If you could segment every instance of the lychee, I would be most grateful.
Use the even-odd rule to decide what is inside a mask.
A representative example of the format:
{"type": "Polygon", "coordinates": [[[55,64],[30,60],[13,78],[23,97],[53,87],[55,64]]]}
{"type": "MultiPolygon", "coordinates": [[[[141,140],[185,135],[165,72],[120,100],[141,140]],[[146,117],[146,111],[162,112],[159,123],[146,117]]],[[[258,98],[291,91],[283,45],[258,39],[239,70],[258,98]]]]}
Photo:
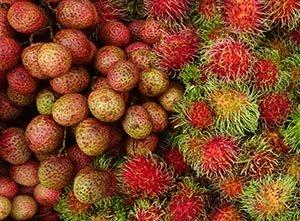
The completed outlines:
{"type": "Polygon", "coordinates": [[[0,220],[4,220],[10,215],[11,211],[11,203],[9,199],[3,196],[0,196],[0,220]]]}
{"type": "Polygon", "coordinates": [[[6,177],[0,176],[0,196],[3,196],[9,199],[10,200],[14,198],[14,197],[17,193],[19,188],[16,182],[10,178],[8,177],[6,177]]]}
{"type": "Polygon", "coordinates": [[[14,39],[7,37],[0,37],[0,71],[5,71],[10,69],[17,65],[20,59],[21,55],[21,48],[18,42],[17,43],[14,39]]]}
{"type": "Polygon", "coordinates": [[[54,206],[57,202],[59,198],[60,192],[59,190],[51,189],[45,187],[40,184],[39,184],[35,186],[33,194],[35,199],[40,205],[45,206],[54,206]]]}
{"type": "Polygon", "coordinates": [[[142,105],[148,112],[150,115],[151,121],[153,126],[152,131],[156,133],[161,132],[167,127],[168,123],[168,116],[166,111],[158,104],[150,101],[143,104],[142,105]]]}
{"type": "Polygon", "coordinates": [[[56,96],[54,92],[46,88],[44,89],[42,89],[38,94],[36,98],[36,105],[37,109],[40,114],[44,114],[51,115],[52,113],[53,105],[56,99],[56,96]]]}
{"type": "Polygon", "coordinates": [[[21,165],[13,165],[10,169],[10,174],[13,180],[19,184],[25,186],[34,186],[38,184],[39,183],[38,174],[39,163],[35,161],[31,160],[21,165]]]}
{"type": "Polygon", "coordinates": [[[142,156],[150,154],[148,153],[152,153],[156,150],[158,143],[159,139],[157,135],[153,133],[147,137],[143,139],[136,139],[129,137],[127,138],[125,146],[126,150],[128,156],[142,156]]]}
{"type": "Polygon", "coordinates": [[[12,200],[11,205],[11,212],[10,216],[15,220],[28,220],[32,219],[35,214],[37,213],[38,207],[37,203],[36,202],[32,197],[24,195],[18,195],[12,200]]]}

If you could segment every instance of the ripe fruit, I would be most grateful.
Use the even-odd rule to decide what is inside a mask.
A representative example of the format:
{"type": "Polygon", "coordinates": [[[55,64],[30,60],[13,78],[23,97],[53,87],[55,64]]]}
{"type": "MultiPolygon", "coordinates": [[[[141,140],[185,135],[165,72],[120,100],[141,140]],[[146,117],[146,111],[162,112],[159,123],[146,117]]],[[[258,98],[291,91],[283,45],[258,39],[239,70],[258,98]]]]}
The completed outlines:
{"type": "Polygon", "coordinates": [[[29,105],[33,103],[36,97],[36,93],[34,92],[30,94],[22,94],[16,91],[12,88],[9,86],[7,89],[7,94],[8,98],[12,103],[21,107],[29,106],[29,105]]]}
{"type": "Polygon", "coordinates": [[[23,66],[19,66],[15,68],[12,71],[8,72],[7,77],[8,84],[12,89],[18,93],[23,94],[28,94],[32,93],[36,90],[37,86],[37,82],[26,70],[23,66]]]}
{"type": "Polygon", "coordinates": [[[155,54],[149,50],[147,49],[137,49],[139,50],[135,50],[130,53],[130,61],[136,65],[139,69],[140,70],[147,70],[154,66],[155,58],[155,54]]]}
{"type": "Polygon", "coordinates": [[[213,123],[213,113],[208,105],[203,101],[196,101],[191,104],[186,113],[187,116],[186,116],[189,121],[190,124],[194,127],[201,130],[209,128],[213,123]]]}
{"type": "Polygon", "coordinates": [[[8,198],[10,200],[14,198],[14,197],[17,193],[19,188],[18,187],[17,183],[13,180],[11,178],[7,177],[0,176],[0,196],[2,196],[8,198]]]}
{"type": "Polygon", "coordinates": [[[127,134],[131,137],[135,139],[143,139],[150,135],[151,132],[153,127],[152,124],[150,115],[147,110],[144,107],[137,105],[128,108],[124,117],[122,124],[123,124],[123,128],[127,134]]]}
{"type": "Polygon", "coordinates": [[[65,74],[70,70],[72,62],[72,55],[71,50],[62,45],[54,43],[44,43],[38,50],[37,58],[38,64],[40,68],[44,75],[48,77],[56,77],[65,74]]]}
{"type": "Polygon", "coordinates": [[[19,44],[14,39],[7,37],[0,37],[0,71],[5,71],[10,69],[17,65],[20,59],[21,52],[21,48],[19,44]]]}
{"type": "Polygon", "coordinates": [[[121,20],[126,19],[127,13],[126,9],[122,7],[122,2],[115,1],[109,0],[101,0],[94,2],[94,4],[98,13],[98,21],[101,25],[104,22],[108,21],[121,20]]]}
{"type": "Polygon", "coordinates": [[[2,196],[0,196],[0,220],[3,220],[9,216],[11,212],[11,202],[6,197],[2,196]]]}
{"type": "Polygon", "coordinates": [[[24,195],[18,195],[12,200],[11,205],[11,212],[10,216],[15,220],[31,220],[36,213],[38,209],[38,206],[36,202],[32,197],[24,195]]]}
{"type": "Polygon", "coordinates": [[[37,184],[39,185],[35,186],[33,194],[35,199],[40,205],[45,206],[54,206],[57,202],[59,198],[60,192],[60,191],[52,189],[47,188],[45,187],[40,184],[37,184]]]}
{"type": "Polygon", "coordinates": [[[31,34],[37,31],[43,27],[46,23],[46,18],[47,20],[45,13],[41,8],[34,4],[30,2],[26,1],[19,1],[12,5],[9,9],[7,14],[7,18],[10,25],[16,30],[21,33],[27,34],[31,34]]]}
{"type": "Polygon", "coordinates": [[[126,60],[126,56],[124,52],[121,48],[114,46],[105,46],[101,48],[100,48],[96,54],[95,63],[95,67],[101,74],[106,75],[114,64],[119,61],[126,60]]]}
{"type": "Polygon", "coordinates": [[[74,146],[70,146],[72,147],[67,148],[67,155],[68,159],[69,159],[73,162],[75,174],[76,174],[82,169],[85,167],[89,166],[92,162],[92,158],[90,157],[80,150],[80,148],[76,145],[74,146]]]}
{"type": "MultiPolygon", "coordinates": [[[[157,202],[151,203],[150,200],[142,200],[140,199],[135,202],[133,210],[133,215],[132,213],[133,218],[132,220],[138,221],[147,220],[154,221],[158,221],[163,219],[163,215],[164,213],[162,209],[160,204],[157,202]]],[[[94,221],[98,221],[100,220],[96,220],[94,221]]]]}
{"type": "Polygon", "coordinates": [[[19,184],[25,186],[34,186],[38,184],[39,182],[38,175],[38,171],[39,163],[32,160],[20,165],[15,165],[10,168],[10,174],[13,180],[19,184]]]}
{"type": "Polygon", "coordinates": [[[8,22],[7,17],[7,10],[3,8],[0,8],[0,37],[13,37],[14,33],[14,31],[8,22]]]}
{"type": "Polygon", "coordinates": [[[38,94],[36,98],[36,105],[37,109],[40,114],[44,114],[51,115],[52,113],[53,105],[56,99],[56,95],[51,90],[47,89],[42,89],[38,94]]]}
{"type": "Polygon", "coordinates": [[[156,97],[164,93],[168,90],[169,85],[169,81],[168,76],[167,74],[161,71],[154,69],[149,69],[151,70],[144,71],[140,74],[140,78],[138,84],[138,86],[139,92],[148,97],[156,97]]]}
{"type": "Polygon", "coordinates": [[[174,170],[176,174],[181,175],[188,171],[188,166],[186,162],[185,161],[183,154],[176,148],[171,148],[171,147],[169,148],[163,152],[163,156],[162,156],[164,160],[168,165],[170,167],[174,170]]]}
{"type": "Polygon", "coordinates": [[[168,116],[165,110],[158,104],[154,102],[147,102],[142,105],[148,112],[150,116],[151,120],[153,126],[152,131],[156,133],[162,132],[167,126],[168,124],[168,116]]]}
{"type": "Polygon", "coordinates": [[[74,93],[70,94],[66,94],[62,96],[56,100],[53,106],[52,113],[53,119],[59,124],[63,126],[70,126],[78,124],[80,122],[86,118],[88,114],[88,107],[86,98],[82,95],[77,93],[74,93]]]}
{"type": "Polygon", "coordinates": [[[170,188],[173,183],[173,174],[167,170],[166,164],[162,162],[154,156],[137,156],[127,159],[122,165],[121,163],[118,173],[118,179],[120,187],[124,193],[134,197],[143,197],[141,198],[150,197],[157,197],[161,196],[170,188]],[[144,176],[140,176],[141,173],[144,176]]]}
{"type": "Polygon", "coordinates": [[[61,1],[57,7],[56,16],[57,21],[67,28],[82,29],[90,28],[96,24],[98,18],[97,11],[95,7],[90,1],[86,0],[69,0],[65,1],[61,1]]]}
{"type": "Polygon", "coordinates": [[[157,135],[153,133],[146,137],[147,138],[137,140],[130,137],[127,138],[125,146],[126,150],[128,156],[144,156],[149,154],[150,153],[154,153],[157,147],[159,139],[157,135]]]}
{"type": "Polygon", "coordinates": [[[101,88],[90,93],[89,97],[88,98],[88,105],[91,112],[94,116],[96,118],[103,122],[111,122],[119,120],[121,118],[125,111],[125,103],[121,95],[111,89],[107,88],[101,88]]]}
{"type": "Polygon", "coordinates": [[[235,221],[242,221],[243,219],[243,218],[239,212],[239,210],[234,206],[230,204],[225,204],[214,210],[210,216],[209,221],[228,221],[226,220],[235,221]]]}
{"type": "Polygon", "coordinates": [[[28,161],[31,156],[31,152],[28,147],[26,143],[26,139],[24,133],[24,131],[20,128],[12,127],[3,131],[0,135],[0,154],[3,159],[10,163],[14,165],[17,165],[22,164],[28,161]]]}
{"type": "Polygon", "coordinates": [[[95,156],[99,155],[105,151],[108,148],[110,136],[110,131],[109,126],[93,118],[88,118],[80,122],[76,128],[75,134],[76,138],[76,142],[79,147],[86,155],[91,156],[95,156]]]}
{"type": "Polygon", "coordinates": [[[16,119],[21,113],[22,109],[19,107],[13,104],[7,97],[7,96],[0,92],[0,119],[4,121],[10,121],[16,119]]]}
{"type": "Polygon", "coordinates": [[[71,180],[73,175],[73,165],[71,161],[67,158],[62,156],[50,156],[50,157],[43,161],[42,161],[38,170],[38,175],[40,182],[41,185],[47,188],[53,189],[56,190],[60,190],[67,186],[71,180]]]}
{"type": "Polygon", "coordinates": [[[180,85],[176,84],[170,84],[170,85],[167,91],[159,97],[159,101],[162,107],[168,112],[175,112],[175,107],[176,105],[183,97],[184,90],[183,89],[180,85]]]}
{"type": "Polygon", "coordinates": [[[39,115],[32,119],[31,121],[27,126],[25,133],[27,143],[30,149],[35,153],[49,153],[59,147],[62,142],[63,138],[63,128],[56,123],[52,118],[51,116],[45,115],[39,115]]]}
{"type": "Polygon", "coordinates": [[[149,45],[151,45],[155,43],[160,41],[161,38],[164,33],[164,29],[162,24],[159,22],[153,19],[148,19],[144,21],[139,32],[139,35],[142,41],[149,45]]]}
{"type": "Polygon", "coordinates": [[[132,63],[128,61],[118,61],[112,66],[108,72],[107,76],[109,83],[113,89],[119,92],[125,92],[129,91],[135,87],[138,82],[139,78],[139,71],[137,67],[132,63]]]}
{"type": "Polygon", "coordinates": [[[131,53],[135,51],[140,49],[144,49],[150,51],[151,51],[151,47],[148,45],[142,42],[135,42],[133,43],[132,43],[128,46],[127,46],[125,50],[127,57],[131,58],[130,57],[131,53]]]}
{"type": "Polygon", "coordinates": [[[240,197],[243,193],[244,183],[245,182],[243,178],[241,176],[235,175],[231,175],[220,181],[219,180],[218,187],[221,191],[222,194],[227,198],[232,199],[236,199],[240,197]]]}
{"type": "Polygon", "coordinates": [[[119,47],[123,47],[127,46],[131,39],[131,35],[129,30],[127,26],[121,22],[117,21],[110,21],[103,23],[99,33],[99,37],[107,44],[110,45],[114,45],[119,47]]]}
{"type": "Polygon", "coordinates": [[[74,185],[73,189],[75,197],[82,203],[86,203],[91,204],[96,202],[102,198],[100,197],[104,197],[108,189],[110,181],[110,177],[108,176],[104,173],[98,171],[90,167],[86,167],[79,171],[79,172],[76,176],[74,181],[74,185]]]}
{"type": "Polygon", "coordinates": [[[143,25],[145,21],[143,20],[134,20],[129,23],[128,27],[132,36],[134,40],[140,40],[141,38],[140,33],[143,25]]]}
{"type": "Polygon", "coordinates": [[[279,73],[278,67],[277,64],[270,60],[263,59],[256,61],[253,68],[255,75],[255,86],[259,89],[269,88],[270,87],[275,86],[278,81],[279,73]]]}

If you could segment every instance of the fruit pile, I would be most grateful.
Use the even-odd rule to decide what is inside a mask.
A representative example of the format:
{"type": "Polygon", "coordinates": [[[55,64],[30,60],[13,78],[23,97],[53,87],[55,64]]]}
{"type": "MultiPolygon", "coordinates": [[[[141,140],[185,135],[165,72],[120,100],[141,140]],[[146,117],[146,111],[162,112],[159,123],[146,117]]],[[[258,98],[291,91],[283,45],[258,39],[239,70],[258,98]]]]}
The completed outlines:
{"type": "Polygon", "coordinates": [[[299,197],[300,167],[300,0],[33,0],[0,0],[0,220],[83,221],[259,221],[300,221],[299,197]]]}

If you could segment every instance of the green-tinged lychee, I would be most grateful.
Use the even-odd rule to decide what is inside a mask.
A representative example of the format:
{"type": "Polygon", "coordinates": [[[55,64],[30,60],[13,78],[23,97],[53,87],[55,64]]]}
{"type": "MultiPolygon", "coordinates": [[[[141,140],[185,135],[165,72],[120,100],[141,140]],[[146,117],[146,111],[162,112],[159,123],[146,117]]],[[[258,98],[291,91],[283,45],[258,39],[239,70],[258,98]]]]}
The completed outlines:
{"type": "Polygon", "coordinates": [[[151,117],[147,110],[143,107],[138,105],[136,105],[127,109],[122,123],[125,131],[129,136],[135,139],[143,139],[147,137],[152,131],[153,126],[152,124],[151,117]]]}
{"type": "Polygon", "coordinates": [[[3,196],[0,196],[0,220],[5,220],[5,218],[6,218],[10,215],[11,211],[11,203],[9,199],[3,196]]]}
{"type": "Polygon", "coordinates": [[[150,115],[152,123],[153,126],[152,131],[156,133],[161,132],[167,127],[168,123],[168,115],[166,111],[158,104],[150,101],[143,104],[142,105],[148,112],[150,115]]]}
{"type": "Polygon", "coordinates": [[[49,89],[45,88],[46,89],[42,89],[38,94],[36,98],[36,105],[37,109],[40,114],[44,114],[51,115],[52,113],[53,105],[57,97],[55,93],[49,89]]]}
{"type": "Polygon", "coordinates": [[[38,209],[38,205],[34,199],[32,197],[24,195],[18,195],[12,200],[11,205],[11,217],[15,220],[29,220],[33,218],[33,217],[36,213],[38,209]]]}
{"type": "Polygon", "coordinates": [[[39,163],[35,161],[31,160],[21,165],[15,165],[10,168],[10,174],[12,179],[19,184],[25,186],[34,186],[38,184],[39,182],[38,173],[39,163]]]}
{"type": "Polygon", "coordinates": [[[153,133],[147,137],[143,139],[136,139],[129,137],[127,138],[125,146],[126,150],[128,156],[136,156],[149,155],[147,154],[152,153],[156,150],[158,143],[159,139],[157,135],[153,133]]]}
{"type": "Polygon", "coordinates": [[[159,97],[159,101],[163,108],[168,112],[175,112],[175,107],[178,102],[182,100],[184,92],[184,90],[181,85],[177,84],[170,84],[170,85],[167,91],[159,97]]]}

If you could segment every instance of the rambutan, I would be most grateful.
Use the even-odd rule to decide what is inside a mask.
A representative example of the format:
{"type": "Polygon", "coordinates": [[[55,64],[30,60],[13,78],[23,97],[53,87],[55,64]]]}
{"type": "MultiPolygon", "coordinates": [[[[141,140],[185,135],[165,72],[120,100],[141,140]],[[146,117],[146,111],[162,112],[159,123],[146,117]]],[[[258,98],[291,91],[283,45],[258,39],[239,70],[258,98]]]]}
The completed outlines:
{"type": "Polygon", "coordinates": [[[190,28],[186,28],[176,33],[163,36],[160,41],[154,46],[156,54],[159,56],[158,64],[160,68],[166,71],[177,70],[182,68],[189,63],[193,61],[193,60],[197,55],[198,50],[200,45],[200,40],[195,30],[190,28]]]}
{"type": "Polygon", "coordinates": [[[117,177],[119,182],[120,187],[125,194],[128,194],[134,197],[139,197],[143,198],[148,197],[157,197],[161,196],[172,186],[173,182],[173,176],[172,172],[168,171],[167,166],[164,162],[160,161],[156,156],[138,156],[127,159],[121,166],[120,165],[117,177]]]}
{"type": "Polygon", "coordinates": [[[170,167],[174,170],[177,175],[181,175],[188,171],[188,166],[187,164],[184,160],[184,157],[180,151],[176,148],[172,148],[170,147],[163,152],[163,158],[164,160],[168,165],[170,167]]]}
{"type": "Polygon", "coordinates": [[[97,0],[94,4],[98,14],[98,22],[101,23],[108,21],[112,21],[121,20],[125,19],[127,15],[125,10],[120,3],[120,2],[112,0],[97,0]]]}
{"type": "Polygon", "coordinates": [[[137,200],[139,201],[135,202],[134,207],[132,213],[132,221],[161,221],[164,214],[161,208],[159,207],[161,207],[158,202],[151,203],[149,200],[137,200]]]}
{"type": "Polygon", "coordinates": [[[241,202],[243,210],[248,213],[253,220],[297,220],[300,218],[293,219],[289,219],[294,212],[293,207],[295,202],[297,189],[296,186],[297,182],[293,178],[289,176],[282,176],[278,177],[268,176],[262,180],[256,181],[252,180],[249,186],[244,189],[244,195],[241,202]]]}
{"type": "Polygon", "coordinates": [[[245,183],[244,178],[238,175],[233,175],[231,176],[230,176],[220,180],[218,184],[218,186],[225,198],[232,199],[236,199],[242,196],[244,185],[245,183]]]}
{"type": "Polygon", "coordinates": [[[212,114],[213,116],[212,112],[206,103],[201,101],[197,101],[193,103],[187,112],[187,117],[189,120],[192,126],[193,126],[199,129],[205,129],[212,125],[213,118],[212,114]]]}
{"type": "Polygon", "coordinates": [[[213,211],[209,218],[209,221],[242,221],[244,220],[239,211],[236,207],[230,204],[227,204],[223,205],[213,211]]]}
{"type": "Polygon", "coordinates": [[[300,156],[292,156],[287,158],[286,159],[284,169],[285,173],[290,176],[294,177],[299,183],[300,179],[300,156]]]}
{"type": "Polygon", "coordinates": [[[197,0],[194,6],[194,12],[195,16],[193,19],[194,23],[199,27],[206,29],[211,29],[219,25],[221,20],[221,9],[220,5],[221,5],[219,0],[197,0]]]}
{"type": "Polygon", "coordinates": [[[283,154],[287,154],[289,152],[290,148],[284,141],[284,139],[278,131],[268,131],[268,130],[263,134],[264,140],[265,138],[268,143],[268,144],[272,149],[275,153],[283,154]]]}

